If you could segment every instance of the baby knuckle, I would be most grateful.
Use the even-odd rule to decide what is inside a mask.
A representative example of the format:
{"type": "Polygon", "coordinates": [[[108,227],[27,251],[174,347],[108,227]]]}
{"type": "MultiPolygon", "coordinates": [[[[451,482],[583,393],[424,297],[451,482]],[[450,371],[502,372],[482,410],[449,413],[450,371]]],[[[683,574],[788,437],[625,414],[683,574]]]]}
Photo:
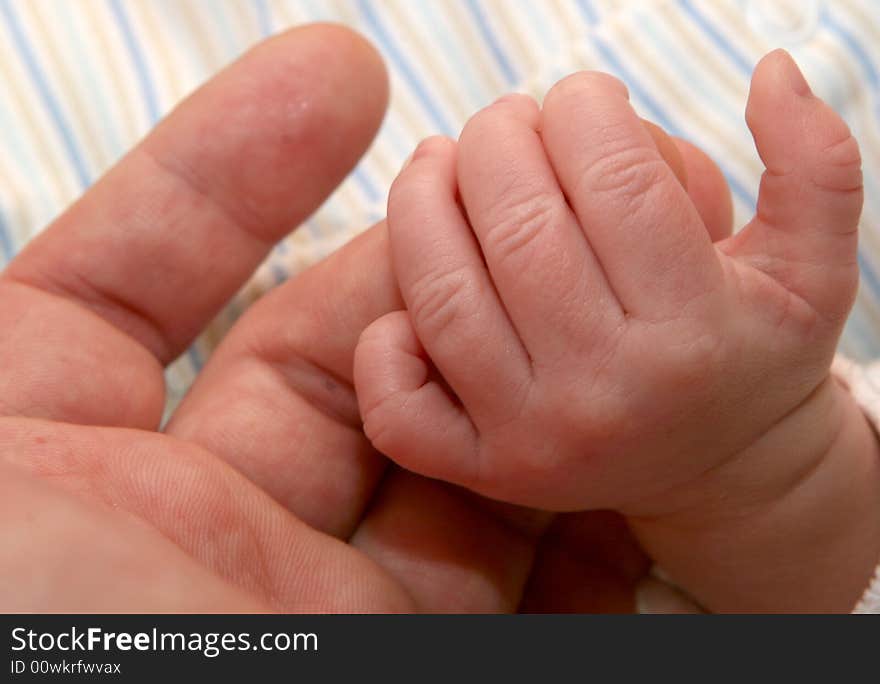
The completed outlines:
{"type": "Polygon", "coordinates": [[[458,322],[473,316],[478,296],[467,268],[462,267],[442,272],[432,271],[412,284],[408,298],[409,307],[415,326],[420,332],[433,336],[440,336],[458,322]]]}
{"type": "Polygon", "coordinates": [[[505,383],[503,387],[493,388],[490,395],[487,391],[487,397],[491,399],[492,410],[491,415],[483,418],[480,429],[487,435],[504,435],[517,430],[524,424],[531,420],[533,413],[530,403],[533,386],[531,380],[524,380],[520,382],[505,383]]]}
{"type": "Polygon", "coordinates": [[[521,255],[527,258],[536,241],[545,230],[559,220],[558,201],[539,193],[529,193],[512,201],[505,199],[491,213],[494,217],[494,225],[487,232],[484,239],[486,250],[490,251],[503,261],[515,259],[521,255]]]}
{"type": "Polygon", "coordinates": [[[665,345],[655,365],[656,372],[660,374],[663,380],[662,384],[670,391],[688,391],[704,386],[707,378],[715,376],[719,367],[724,362],[725,350],[724,336],[713,331],[704,331],[696,335],[682,335],[679,342],[665,345]]]}
{"type": "Polygon", "coordinates": [[[375,321],[366,327],[359,335],[355,354],[356,358],[368,358],[376,355],[387,346],[387,323],[384,321],[375,321]]]}
{"type": "Polygon", "coordinates": [[[369,405],[362,408],[362,416],[363,432],[375,449],[386,455],[394,456],[397,444],[395,436],[399,434],[398,423],[399,402],[397,394],[386,394],[374,399],[369,405]]]}
{"type": "Polygon", "coordinates": [[[605,385],[599,382],[594,382],[589,386],[579,383],[563,388],[559,388],[555,394],[555,400],[547,403],[543,410],[543,422],[559,426],[559,434],[579,435],[579,443],[590,445],[590,450],[601,451],[603,445],[612,443],[627,431],[627,423],[632,417],[630,398],[622,392],[619,385],[605,385]]]}
{"type": "Polygon", "coordinates": [[[657,154],[645,148],[626,146],[612,151],[602,156],[587,168],[584,174],[584,192],[614,195],[630,202],[643,201],[652,191],[663,183],[669,172],[668,166],[657,154]]]}
{"type": "Polygon", "coordinates": [[[632,397],[626,395],[614,393],[608,393],[598,401],[592,400],[589,406],[584,406],[581,424],[583,432],[588,438],[587,442],[593,446],[593,451],[600,452],[604,451],[603,445],[612,444],[623,435],[631,433],[633,428],[631,424],[635,415],[632,397]]]}
{"type": "Polygon", "coordinates": [[[404,172],[398,175],[390,187],[388,199],[388,218],[389,229],[396,230],[398,226],[419,225],[423,220],[423,199],[436,193],[436,184],[429,174],[404,172]]]}
{"type": "Polygon", "coordinates": [[[411,192],[411,184],[402,172],[392,183],[389,190],[387,209],[387,223],[389,231],[393,236],[398,223],[405,225],[407,217],[407,210],[409,203],[411,192]]]}
{"type": "Polygon", "coordinates": [[[862,161],[858,143],[854,136],[846,128],[845,136],[825,146],[821,151],[811,179],[813,185],[819,189],[843,193],[861,191],[863,186],[862,161]]]}
{"type": "Polygon", "coordinates": [[[861,155],[858,143],[856,139],[849,130],[848,127],[844,127],[838,139],[828,144],[821,150],[821,156],[828,165],[848,168],[861,166],[861,155]]]}
{"type": "Polygon", "coordinates": [[[396,433],[389,421],[385,420],[383,415],[380,419],[376,417],[376,411],[364,417],[363,432],[376,451],[390,458],[394,458],[396,443],[394,437],[396,433]]]}

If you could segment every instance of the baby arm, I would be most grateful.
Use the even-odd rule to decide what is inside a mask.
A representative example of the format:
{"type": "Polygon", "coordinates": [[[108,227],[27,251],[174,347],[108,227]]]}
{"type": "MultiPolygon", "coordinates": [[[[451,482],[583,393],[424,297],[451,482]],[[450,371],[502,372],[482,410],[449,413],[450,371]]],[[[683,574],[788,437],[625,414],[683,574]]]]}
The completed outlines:
{"type": "Polygon", "coordinates": [[[555,510],[613,508],[624,513],[649,553],[693,596],[712,610],[849,610],[863,590],[880,555],[880,467],[874,435],[850,397],[829,376],[830,361],[857,286],[856,229],[862,201],[859,150],[844,123],[811,92],[788,55],[776,51],[757,67],[746,115],[765,166],[756,217],[735,237],[713,244],[701,216],[635,115],[620,82],[603,74],[580,73],[553,87],[541,109],[526,97],[506,98],[471,119],[458,144],[436,139],[421,146],[392,188],[388,218],[395,272],[407,309],[381,318],[363,334],[356,353],[355,378],[366,431],[378,448],[406,468],[460,484],[493,498],[555,510]]]}

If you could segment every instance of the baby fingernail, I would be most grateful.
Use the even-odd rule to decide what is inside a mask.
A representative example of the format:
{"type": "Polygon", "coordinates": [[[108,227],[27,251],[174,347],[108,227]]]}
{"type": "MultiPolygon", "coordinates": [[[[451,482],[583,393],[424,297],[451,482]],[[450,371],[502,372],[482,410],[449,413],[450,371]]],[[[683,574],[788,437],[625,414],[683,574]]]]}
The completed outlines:
{"type": "Polygon", "coordinates": [[[789,87],[797,94],[801,96],[807,96],[812,94],[811,88],[802,73],[800,69],[789,53],[785,52],[786,62],[785,69],[788,80],[789,87]]]}

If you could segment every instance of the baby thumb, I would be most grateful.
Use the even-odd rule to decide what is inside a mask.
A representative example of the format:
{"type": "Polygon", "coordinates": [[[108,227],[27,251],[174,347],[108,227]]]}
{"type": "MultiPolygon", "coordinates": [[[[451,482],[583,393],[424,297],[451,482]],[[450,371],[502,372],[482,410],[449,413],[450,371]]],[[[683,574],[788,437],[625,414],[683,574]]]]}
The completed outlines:
{"type": "Polygon", "coordinates": [[[746,119],[766,170],[762,176],[755,218],[730,242],[733,255],[743,258],[778,281],[791,292],[804,300],[825,319],[840,323],[848,314],[857,286],[857,228],[863,200],[861,162],[858,145],[844,121],[827,105],[814,95],[792,58],[784,50],[776,50],[763,58],[755,68],[746,113],[746,119]]]}

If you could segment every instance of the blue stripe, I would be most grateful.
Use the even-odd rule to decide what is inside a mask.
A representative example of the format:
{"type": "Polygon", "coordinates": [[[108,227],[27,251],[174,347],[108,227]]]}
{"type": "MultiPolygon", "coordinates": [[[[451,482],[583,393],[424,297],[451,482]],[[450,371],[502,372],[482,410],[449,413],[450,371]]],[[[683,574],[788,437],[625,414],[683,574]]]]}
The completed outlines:
{"type": "MultiPolygon", "coordinates": [[[[27,202],[35,209],[39,208],[40,215],[32,220],[38,223],[47,220],[61,209],[58,204],[53,192],[49,190],[47,183],[47,168],[48,160],[40,158],[37,147],[23,131],[21,134],[2,134],[3,153],[7,153],[28,185],[28,189],[33,193],[30,198],[21,200],[27,202]]],[[[0,97],[0,131],[14,131],[22,129],[21,119],[13,114],[7,107],[10,103],[0,97]]],[[[10,192],[15,195],[15,190],[10,186],[10,192]]],[[[24,110],[23,114],[27,116],[28,112],[24,110]]]]}
{"type": "MultiPolygon", "coordinates": [[[[297,8],[305,17],[307,21],[311,22],[318,21],[334,22],[345,21],[340,19],[338,11],[334,8],[325,0],[319,0],[317,5],[311,0],[297,0],[297,8]]],[[[277,0],[260,0],[267,2],[267,8],[270,1],[277,5],[277,0]]],[[[352,0],[347,0],[350,5],[352,0]]]]}
{"type": "Polygon", "coordinates": [[[439,106],[434,102],[394,41],[391,35],[385,28],[368,0],[358,0],[358,6],[365,21],[385,49],[389,58],[400,73],[422,105],[426,112],[440,132],[450,136],[454,133],[454,129],[442,114],[439,106]]]}
{"type": "MultiPolygon", "coordinates": [[[[680,128],[651,95],[633,76],[631,72],[625,67],[602,38],[593,34],[592,39],[600,55],[611,67],[650,112],[651,118],[669,134],[681,137],[686,137],[680,128]]],[[[754,207],[756,203],[755,195],[742,185],[724,166],[721,162],[717,162],[730,186],[733,193],[750,207],[754,207]]]]}
{"type": "Polygon", "coordinates": [[[148,117],[151,123],[157,122],[161,115],[158,100],[148,68],[141,49],[136,39],[122,4],[119,0],[108,0],[110,10],[121,33],[140,84],[142,96],[145,104],[148,117]]]}
{"type": "Polygon", "coordinates": [[[263,37],[267,37],[273,34],[273,24],[270,9],[266,0],[254,0],[254,7],[257,17],[258,24],[263,37]]]}
{"type": "Polygon", "coordinates": [[[880,280],[868,261],[866,257],[862,253],[860,249],[857,258],[860,271],[862,278],[866,283],[875,295],[880,295],[880,280]]]}
{"type": "Polygon", "coordinates": [[[527,20],[535,31],[539,33],[543,42],[543,50],[548,54],[553,54],[558,50],[559,46],[568,40],[568,38],[559,36],[557,30],[552,26],[547,12],[543,11],[542,5],[531,2],[520,2],[519,12],[528,14],[527,20]]]}
{"type": "Polygon", "coordinates": [[[324,235],[319,226],[313,221],[307,221],[307,222],[294,230],[301,230],[305,227],[306,231],[309,233],[310,237],[314,239],[317,244],[320,244],[321,240],[324,236],[324,235]]]}
{"type": "Polygon", "coordinates": [[[419,8],[422,12],[420,19],[425,24],[429,34],[433,35],[442,46],[442,57],[451,62],[450,67],[457,76],[460,84],[466,84],[470,100],[471,107],[475,109],[483,105],[487,96],[487,86],[485,82],[480,83],[475,79],[479,74],[479,70],[475,70],[469,60],[464,56],[466,51],[462,44],[467,45],[467,38],[463,40],[460,33],[451,31],[449,25],[449,13],[444,11],[437,11],[437,6],[433,3],[426,3],[419,8]]]}
{"type": "Polygon", "coordinates": [[[276,285],[280,284],[287,280],[290,276],[282,265],[270,259],[269,265],[271,274],[276,285]]]}
{"type": "Polygon", "coordinates": [[[238,298],[234,298],[228,302],[224,313],[229,321],[229,327],[240,318],[244,311],[243,304],[236,299],[238,298]]]}
{"type": "Polygon", "coordinates": [[[845,355],[860,362],[864,362],[866,356],[876,356],[876,352],[873,347],[876,334],[873,325],[869,326],[866,316],[861,306],[857,305],[846,322],[840,341],[839,350],[845,355]]]}
{"type": "Polygon", "coordinates": [[[353,178],[362,190],[368,201],[373,202],[382,199],[382,194],[370,178],[368,174],[364,171],[360,164],[353,172],[353,178]]]}
{"type": "MultiPolygon", "coordinates": [[[[875,268],[872,264],[872,260],[876,261],[878,255],[868,250],[866,245],[860,245],[859,252],[859,266],[863,281],[868,287],[875,301],[880,297],[880,279],[875,268]]],[[[873,170],[869,165],[863,169],[865,190],[865,204],[871,208],[873,213],[875,210],[876,203],[870,189],[877,186],[872,172],[873,170]]],[[[860,227],[864,230],[872,230],[873,226],[869,226],[863,222],[860,227]]]]}
{"type": "Polygon", "coordinates": [[[633,76],[631,72],[626,68],[604,40],[595,34],[592,39],[600,55],[626,84],[627,86],[651,111],[656,123],[673,135],[680,135],[681,131],[678,126],[653,97],[641,85],[633,76]]]}
{"type": "Polygon", "coordinates": [[[225,43],[225,48],[222,50],[224,55],[235,55],[239,54],[247,47],[247,43],[241,41],[241,34],[231,26],[227,12],[230,3],[215,3],[203,3],[206,12],[210,12],[214,20],[213,25],[218,29],[212,32],[220,41],[220,34],[222,34],[222,39],[225,43]]]}
{"type": "Polygon", "coordinates": [[[0,11],[6,19],[6,23],[13,41],[38,92],[42,101],[52,120],[78,178],[82,188],[89,187],[91,180],[84,159],[76,143],[74,135],[66,120],[30,45],[14,12],[10,3],[6,0],[1,0],[0,5],[0,11]]]}
{"type": "Polygon", "coordinates": [[[751,60],[746,57],[727,40],[707,19],[704,15],[699,12],[690,0],[679,0],[679,5],[692,20],[723,53],[742,71],[750,76],[753,69],[753,64],[751,60]]]}
{"type": "Polygon", "coordinates": [[[478,3],[474,0],[466,0],[466,4],[477,25],[479,30],[487,44],[488,47],[509,85],[516,83],[518,78],[508,58],[502,49],[498,40],[478,3]]]}
{"type": "Polygon", "coordinates": [[[591,25],[595,26],[599,21],[599,17],[597,12],[590,1],[591,0],[578,0],[577,5],[587,22],[591,25]]]}
{"type": "Polygon", "coordinates": [[[720,164],[719,165],[723,174],[734,195],[738,197],[749,209],[750,211],[754,211],[757,204],[757,198],[755,194],[739,182],[740,181],[720,164]]]}
{"type": "Polygon", "coordinates": [[[725,104],[725,94],[718,84],[717,74],[711,72],[707,73],[704,65],[693,59],[688,49],[676,35],[670,33],[666,24],[662,21],[653,21],[650,17],[638,18],[639,27],[655,47],[658,54],[663,55],[665,61],[675,67],[678,81],[684,83],[691,93],[692,101],[701,100],[701,106],[706,109],[710,108],[718,114],[719,118],[728,121],[741,130],[745,127],[741,111],[725,104]]]}
{"type": "Polygon", "coordinates": [[[880,79],[871,59],[867,52],[859,40],[847,29],[833,18],[825,5],[823,5],[820,17],[821,23],[829,29],[836,33],[846,44],[859,63],[870,85],[876,90],[880,87],[880,79]]]}
{"type": "Polygon", "coordinates": [[[195,373],[198,373],[204,365],[204,361],[200,353],[197,348],[197,342],[195,342],[187,349],[186,355],[195,373]]]}
{"type": "Polygon", "coordinates": [[[112,114],[107,98],[114,92],[106,86],[106,81],[95,69],[95,55],[86,49],[86,44],[78,30],[76,19],[71,11],[71,3],[56,3],[53,7],[56,11],[55,22],[66,31],[66,38],[63,43],[65,50],[75,52],[75,56],[67,52],[65,58],[73,57],[72,61],[76,63],[90,85],[89,94],[97,106],[93,109],[100,114],[102,127],[101,134],[107,138],[114,158],[121,155],[125,150],[119,131],[120,124],[119,117],[112,114]]]}
{"type": "Polygon", "coordinates": [[[15,254],[15,249],[11,237],[11,232],[4,216],[2,212],[0,212],[0,250],[2,250],[2,256],[5,264],[12,260],[15,254]]]}

